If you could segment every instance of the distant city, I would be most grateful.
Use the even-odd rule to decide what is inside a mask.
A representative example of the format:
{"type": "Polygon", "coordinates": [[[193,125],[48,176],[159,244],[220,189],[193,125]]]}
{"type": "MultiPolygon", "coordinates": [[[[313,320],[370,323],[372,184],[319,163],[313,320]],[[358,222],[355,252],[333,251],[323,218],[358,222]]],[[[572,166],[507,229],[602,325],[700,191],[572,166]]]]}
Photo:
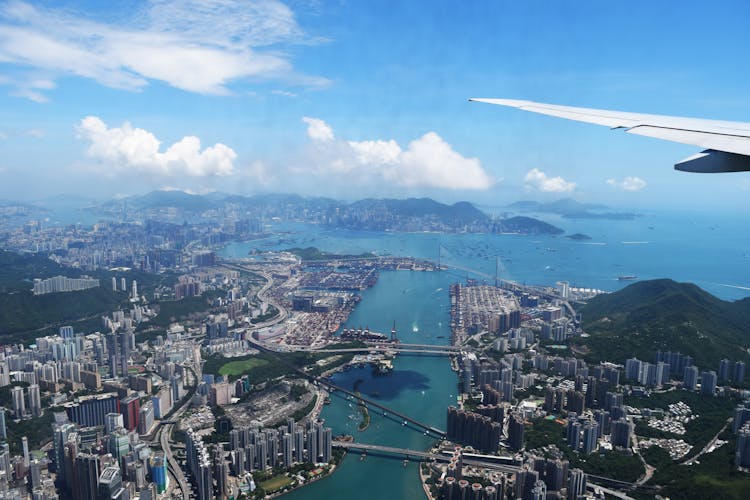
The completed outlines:
{"type": "MultiPolygon", "coordinates": [[[[735,326],[733,305],[669,280],[639,281],[615,293],[558,282],[531,285],[493,276],[442,260],[368,252],[348,254],[294,246],[293,226],[407,234],[414,231],[493,233],[514,217],[490,218],[467,203],[448,206],[425,200],[375,200],[338,207],[330,201],[289,198],[216,202],[171,192],[155,206],[143,202],[161,198],[161,193],[92,209],[111,219],[90,225],[50,225],[24,209],[7,216],[2,232],[3,334],[9,338],[0,361],[0,389],[7,410],[0,412],[0,484],[14,498],[261,498],[298,489],[303,492],[325,476],[337,477],[342,460],[397,460],[417,463],[423,491],[429,498],[594,498],[662,495],[678,497],[687,480],[672,480],[666,475],[699,470],[719,455],[732,458],[718,469],[729,478],[750,472],[750,391],[746,379],[747,353],[732,347],[733,337],[714,337],[709,328],[701,334],[719,348],[678,353],[678,344],[655,349],[648,336],[660,328],[662,303],[677,322],[683,303],[694,300],[726,309],[721,320],[691,308],[693,325],[711,320],[726,336],[735,326]],[[349,322],[353,314],[372,300],[368,294],[382,288],[381,277],[394,273],[418,281],[440,275],[451,285],[437,290],[449,335],[419,337],[418,327],[398,324],[383,332],[349,322]],[[436,404],[426,420],[359,386],[367,380],[387,381],[424,355],[450,365],[456,385],[451,404],[436,404]],[[430,442],[420,449],[359,439],[376,423],[419,434],[430,442]],[[237,259],[223,256],[224,246],[243,241],[255,246],[237,259]],[[341,427],[339,413],[350,409],[355,428],[341,427]],[[608,349],[606,335],[630,347],[608,349]],[[351,385],[346,373],[367,372],[351,385]]],[[[548,224],[526,218],[515,234],[535,235],[548,224]]],[[[384,292],[409,300],[405,289],[384,292]]]]}

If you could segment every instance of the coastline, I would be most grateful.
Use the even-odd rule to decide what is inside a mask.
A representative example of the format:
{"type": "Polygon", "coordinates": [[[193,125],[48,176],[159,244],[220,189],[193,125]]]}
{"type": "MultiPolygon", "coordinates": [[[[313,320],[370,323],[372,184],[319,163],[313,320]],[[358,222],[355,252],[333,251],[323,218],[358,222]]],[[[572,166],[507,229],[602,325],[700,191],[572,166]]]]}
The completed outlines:
{"type": "MultiPolygon", "coordinates": [[[[264,498],[276,498],[281,497],[288,494],[329,477],[338,469],[338,464],[333,464],[329,470],[313,479],[297,485],[290,489],[268,495],[264,498]]],[[[344,452],[339,463],[346,457],[346,450],[344,452]]]]}
{"type": "Polygon", "coordinates": [[[422,467],[423,463],[419,463],[418,467],[419,479],[426,497],[429,500],[433,500],[433,497],[425,480],[430,476],[425,476],[423,472],[422,467]]]}

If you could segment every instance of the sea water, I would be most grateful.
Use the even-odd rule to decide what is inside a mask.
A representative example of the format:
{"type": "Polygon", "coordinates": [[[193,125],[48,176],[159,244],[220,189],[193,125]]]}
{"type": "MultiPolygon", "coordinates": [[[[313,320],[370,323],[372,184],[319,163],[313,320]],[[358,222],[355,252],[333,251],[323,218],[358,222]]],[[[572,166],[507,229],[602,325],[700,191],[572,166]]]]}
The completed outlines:
{"type": "MultiPolygon", "coordinates": [[[[305,224],[284,224],[273,228],[287,233],[259,240],[230,244],[221,252],[224,257],[247,257],[251,250],[281,250],[293,247],[315,246],[326,252],[359,254],[363,252],[436,259],[451,269],[441,272],[383,271],[376,286],[363,292],[363,299],[346,322],[346,327],[367,327],[388,334],[395,321],[399,339],[406,343],[447,344],[450,337],[449,284],[470,277],[491,279],[497,270],[501,278],[537,285],[552,285],[562,279],[575,286],[613,291],[630,283],[618,280],[620,275],[636,275],[641,279],[664,278],[693,282],[727,301],[750,295],[750,239],[741,217],[733,215],[710,215],[695,213],[647,215],[626,221],[545,219],[565,229],[568,234],[580,232],[592,238],[583,242],[560,236],[548,236],[414,233],[388,233],[329,229],[305,224]]],[[[369,367],[352,369],[332,376],[335,383],[351,389],[356,385],[364,395],[437,428],[445,429],[446,407],[456,402],[458,380],[445,357],[400,354],[395,361],[392,375],[376,376],[369,367]]],[[[371,499],[380,498],[418,498],[423,494],[418,475],[418,464],[369,454],[362,460],[357,452],[348,454],[336,474],[291,493],[289,497],[318,499],[341,498],[371,499]]],[[[349,434],[360,442],[423,450],[435,441],[420,431],[371,409],[371,426],[363,432],[357,431],[361,417],[355,402],[335,394],[321,415],[336,435],[349,434]]]]}

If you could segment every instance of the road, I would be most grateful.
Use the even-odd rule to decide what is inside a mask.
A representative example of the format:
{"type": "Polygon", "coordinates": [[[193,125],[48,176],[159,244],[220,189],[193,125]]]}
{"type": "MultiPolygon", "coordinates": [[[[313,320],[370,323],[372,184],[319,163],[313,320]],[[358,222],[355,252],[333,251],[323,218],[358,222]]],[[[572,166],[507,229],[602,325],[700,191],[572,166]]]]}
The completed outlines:
{"type": "Polygon", "coordinates": [[[174,457],[169,442],[169,437],[171,434],[173,424],[163,425],[160,431],[160,443],[166,457],[169,471],[176,480],[182,493],[184,500],[189,500],[191,488],[190,487],[179,464],[174,457]]]}
{"type": "MultiPolygon", "coordinates": [[[[186,479],[180,465],[174,457],[172,452],[172,448],[170,442],[173,425],[172,423],[163,424],[159,429],[159,441],[161,448],[164,452],[167,463],[168,470],[176,480],[183,496],[183,500],[190,500],[191,488],[186,479]]],[[[180,415],[186,410],[190,402],[189,397],[174,413],[170,420],[175,422],[179,420],[180,415]]],[[[197,384],[196,372],[189,368],[193,372],[194,382],[197,384]]]]}
{"type": "Polygon", "coordinates": [[[244,267],[244,271],[250,271],[261,276],[266,279],[266,284],[260,289],[256,295],[262,302],[266,302],[276,308],[280,313],[268,320],[254,325],[254,329],[264,328],[268,326],[272,326],[285,320],[290,313],[280,304],[269,297],[266,297],[266,293],[273,285],[273,276],[262,270],[244,267]]]}
{"type": "Polygon", "coordinates": [[[684,465],[691,465],[702,455],[708,452],[711,447],[714,446],[719,437],[720,434],[725,431],[729,424],[733,421],[733,417],[729,417],[724,425],[713,437],[699,453],[693,457],[686,461],[681,464],[684,465]]]}
{"type": "MultiPolygon", "coordinates": [[[[365,453],[369,451],[377,453],[383,453],[401,458],[449,462],[451,458],[448,454],[438,454],[408,449],[345,441],[333,440],[333,447],[342,448],[349,450],[359,450],[365,453]]],[[[504,464],[491,461],[476,460],[465,456],[462,461],[464,465],[480,468],[496,470],[508,473],[514,473],[519,471],[521,467],[517,465],[504,464]]],[[[614,490],[589,481],[587,488],[591,490],[600,490],[614,497],[629,500],[634,500],[629,496],[621,491],[614,490]]],[[[589,478],[609,479],[589,475],[589,478]]],[[[623,486],[631,483],[622,482],[623,486]]]]}
{"type": "Polygon", "coordinates": [[[634,483],[640,486],[644,484],[649,481],[652,477],[656,469],[652,466],[647,463],[640,453],[640,449],[638,443],[638,439],[637,435],[633,432],[632,439],[632,448],[642,463],[645,471],[643,475],[634,483]]]}

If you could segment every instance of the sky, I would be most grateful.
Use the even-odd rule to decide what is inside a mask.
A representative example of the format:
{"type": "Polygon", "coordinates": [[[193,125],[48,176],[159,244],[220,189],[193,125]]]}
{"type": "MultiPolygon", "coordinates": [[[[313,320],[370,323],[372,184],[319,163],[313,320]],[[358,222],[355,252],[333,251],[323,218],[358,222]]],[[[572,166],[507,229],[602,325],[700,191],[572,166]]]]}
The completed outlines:
{"type": "Polygon", "coordinates": [[[702,2],[505,0],[485,1],[238,1],[232,0],[83,2],[0,0],[0,198],[29,202],[59,195],[105,199],[164,189],[245,194],[277,191],[340,198],[429,196],[447,202],[466,200],[497,207],[522,199],[547,201],[565,197],[632,208],[746,208],[750,194],[750,173],[709,175],[678,172],[672,166],[700,149],[589,125],[466,100],[471,97],[513,98],[584,107],[750,122],[747,55],[750,2],[702,2]]]}

